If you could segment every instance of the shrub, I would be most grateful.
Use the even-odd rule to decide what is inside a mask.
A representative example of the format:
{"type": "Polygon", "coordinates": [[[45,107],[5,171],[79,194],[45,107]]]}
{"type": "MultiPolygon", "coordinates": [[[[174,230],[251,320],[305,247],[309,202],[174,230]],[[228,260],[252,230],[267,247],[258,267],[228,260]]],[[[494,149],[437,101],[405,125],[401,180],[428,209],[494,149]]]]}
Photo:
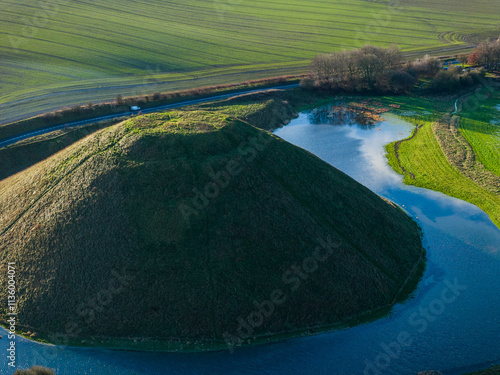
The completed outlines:
{"type": "Polygon", "coordinates": [[[408,92],[416,82],[417,78],[405,71],[397,70],[398,71],[393,71],[389,73],[389,85],[391,90],[397,93],[401,93],[408,92]]]}
{"type": "Polygon", "coordinates": [[[121,94],[117,94],[119,95],[116,95],[115,101],[117,105],[119,105],[123,104],[123,98],[121,94]]]}
{"type": "Polygon", "coordinates": [[[449,91],[456,90],[461,86],[459,76],[455,71],[452,70],[448,71],[442,71],[438,72],[432,81],[430,86],[432,90],[436,92],[449,91]]]}
{"type": "Polygon", "coordinates": [[[433,77],[441,70],[442,66],[441,61],[437,58],[426,55],[424,58],[409,62],[405,66],[405,70],[409,73],[417,76],[418,77],[433,77]]]}
{"type": "MultiPolygon", "coordinates": [[[[382,48],[370,45],[367,45],[359,49],[328,54],[318,55],[314,58],[310,66],[310,71],[309,78],[302,81],[303,88],[312,86],[316,88],[327,91],[363,91],[367,89],[372,90],[383,91],[387,90],[388,83],[391,73],[401,68],[403,64],[404,58],[402,53],[398,47],[394,45],[388,48],[382,48]]],[[[410,79],[405,74],[406,80],[410,79]]]]}

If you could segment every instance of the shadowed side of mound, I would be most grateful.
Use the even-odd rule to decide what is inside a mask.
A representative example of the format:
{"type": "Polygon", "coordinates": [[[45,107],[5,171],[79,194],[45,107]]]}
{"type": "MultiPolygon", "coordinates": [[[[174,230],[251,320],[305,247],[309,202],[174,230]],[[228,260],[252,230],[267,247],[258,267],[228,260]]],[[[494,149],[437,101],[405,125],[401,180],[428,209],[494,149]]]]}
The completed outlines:
{"type": "MultiPolygon", "coordinates": [[[[58,343],[144,349],[217,349],[228,343],[241,344],[333,327],[394,303],[415,272],[423,254],[419,228],[408,216],[341,172],[307,152],[243,122],[218,113],[195,111],[166,113],[137,117],[94,134],[44,161],[0,182],[0,263],[15,262],[17,269],[17,305],[20,325],[42,339],[58,343]]],[[[1,279],[0,298],[6,298],[6,280],[1,279]]],[[[3,322],[7,310],[2,306],[3,322]]]]}

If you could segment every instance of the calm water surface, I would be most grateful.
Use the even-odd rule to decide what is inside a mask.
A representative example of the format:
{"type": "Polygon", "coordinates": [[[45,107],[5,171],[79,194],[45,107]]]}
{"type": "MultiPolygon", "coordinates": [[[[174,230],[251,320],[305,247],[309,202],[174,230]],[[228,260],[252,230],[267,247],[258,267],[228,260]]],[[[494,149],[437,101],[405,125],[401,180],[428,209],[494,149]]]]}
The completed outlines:
{"type": "MultiPolygon", "coordinates": [[[[17,365],[24,368],[36,364],[42,364],[55,369],[58,375],[73,374],[215,374],[296,374],[300,375],[341,374],[414,374],[422,370],[439,370],[445,375],[454,375],[500,363],[500,302],[499,298],[500,272],[500,232],[483,212],[471,204],[428,190],[406,186],[401,183],[401,177],[392,171],[385,161],[383,146],[391,141],[407,137],[413,126],[391,115],[387,115],[387,120],[371,128],[354,125],[323,125],[310,123],[310,115],[302,114],[288,125],[276,131],[276,135],[315,154],[379,194],[395,202],[405,209],[423,227],[428,258],[428,265],[423,280],[410,300],[395,307],[389,316],[372,323],[359,326],[352,329],[292,340],[274,344],[236,350],[234,354],[227,352],[192,354],[164,354],[69,348],[48,348],[23,339],[17,339],[17,365]]],[[[0,360],[0,374],[13,374],[7,367],[5,359],[0,360]]],[[[5,356],[7,345],[6,334],[2,332],[4,338],[0,340],[0,352],[5,356]]]]}

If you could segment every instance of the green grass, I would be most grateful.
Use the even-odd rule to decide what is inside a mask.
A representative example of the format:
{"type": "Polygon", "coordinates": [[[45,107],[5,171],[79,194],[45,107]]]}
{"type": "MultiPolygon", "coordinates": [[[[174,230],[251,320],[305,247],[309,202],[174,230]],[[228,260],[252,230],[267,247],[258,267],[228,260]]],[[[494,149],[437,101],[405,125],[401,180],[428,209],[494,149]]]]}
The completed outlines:
{"type": "Polygon", "coordinates": [[[486,190],[460,173],[456,168],[449,163],[434,134],[431,122],[413,120],[423,125],[419,130],[416,136],[410,141],[402,142],[399,149],[399,163],[395,155],[394,143],[387,145],[389,163],[398,173],[402,173],[401,166],[415,175],[415,180],[408,173],[404,173],[404,183],[422,187],[442,192],[446,194],[472,203],[479,207],[487,213],[495,224],[500,227],[500,196],[486,190]]]}
{"type": "MultiPolygon", "coordinates": [[[[500,104],[500,91],[495,91],[491,97],[480,102],[479,108],[472,110],[462,110],[460,113],[460,129],[462,134],[472,147],[475,153],[483,165],[490,171],[500,176],[500,104]]],[[[464,104],[463,108],[469,109],[464,104]]]]}
{"type": "MultiPolygon", "coordinates": [[[[302,103],[317,100],[316,96],[311,93],[305,93],[297,89],[285,93],[279,92],[260,93],[236,97],[227,100],[188,107],[190,109],[200,109],[222,113],[229,116],[241,119],[259,128],[271,130],[281,126],[296,115],[296,106],[302,103]]],[[[19,172],[45,159],[93,132],[116,123],[121,120],[111,120],[103,122],[65,129],[31,138],[0,149],[0,180],[19,172]]],[[[9,126],[4,129],[0,126],[0,134],[4,135],[11,130],[27,131],[47,124],[40,120],[33,119],[19,122],[13,127],[9,126]]]]}
{"type": "Polygon", "coordinates": [[[60,8],[43,16],[41,3],[31,0],[3,0],[0,19],[0,121],[54,109],[62,106],[111,99],[117,94],[128,96],[142,92],[167,91],[302,72],[314,55],[371,43],[384,46],[397,42],[407,54],[438,53],[454,53],[466,47],[465,35],[471,43],[497,32],[500,4],[495,0],[445,0],[435,3],[422,0],[401,0],[397,9],[389,7],[387,1],[340,0],[333,2],[324,0],[262,1],[191,0],[111,1],[99,0],[88,2],[70,0],[58,3],[60,8]]]}
{"type": "Polygon", "coordinates": [[[117,119],[108,121],[91,124],[85,126],[60,130],[44,135],[39,136],[25,140],[4,148],[0,149],[0,158],[1,162],[0,175],[0,180],[19,172],[39,162],[60,151],[79,140],[102,128],[110,126],[117,123],[117,119]]]}
{"type": "Polygon", "coordinates": [[[496,365],[498,366],[493,366],[489,368],[484,370],[466,374],[464,375],[500,375],[500,366],[496,365]]]}
{"type": "Polygon", "coordinates": [[[0,126],[0,139],[7,138],[46,127],[69,123],[84,120],[91,119],[102,116],[106,116],[129,111],[132,105],[138,105],[143,109],[156,107],[202,98],[218,95],[248,90],[263,89],[279,85],[286,85],[299,82],[300,78],[296,76],[281,76],[232,84],[203,87],[187,90],[176,91],[165,93],[154,93],[151,95],[142,95],[123,98],[118,104],[116,100],[96,104],[90,103],[80,106],[76,105],[69,108],[65,108],[24,119],[8,123],[0,126]]]}
{"type": "Polygon", "coordinates": [[[499,176],[500,176],[500,125],[496,125],[486,122],[463,118],[460,123],[460,128],[465,138],[472,146],[475,153],[483,165],[489,170],[499,176]]]}
{"type": "MultiPolygon", "coordinates": [[[[17,310],[22,317],[21,332],[36,332],[38,338],[62,343],[50,333],[61,333],[74,325],[82,330],[63,343],[147,349],[218,349],[224,346],[223,333],[237,334],[239,316],[245,319],[255,309],[254,301],[266,301],[274,290],[281,289],[287,298],[243,343],[248,344],[341,327],[388,307],[409,291],[405,286],[414,284],[424,257],[419,228],[401,209],[389,203],[341,172],[309,153],[238,119],[234,115],[251,116],[256,112],[274,112],[270,101],[244,108],[243,102],[212,110],[173,111],[137,117],[99,131],[26,170],[0,181],[0,271],[7,261],[16,263],[18,273],[24,276],[17,280],[17,310]],[[318,240],[329,238],[337,245],[331,255],[293,289],[282,277],[292,266],[301,267],[318,246],[318,240]],[[113,269],[132,278],[119,292],[112,293],[112,302],[97,304],[93,320],[80,305],[116,288],[113,269]],[[216,183],[221,191],[211,196],[206,205],[196,208],[197,193],[216,183]],[[235,162],[238,167],[226,183],[218,183],[214,173],[235,169],[235,162]],[[186,218],[182,213],[182,204],[198,210],[186,218]]],[[[5,299],[6,279],[0,280],[0,298],[5,299]]],[[[0,310],[5,319],[5,305],[0,310]]]]}
{"type": "Polygon", "coordinates": [[[496,225],[500,227],[500,162],[500,124],[495,123],[500,117],[497,106],[500,102],[499,92],[494,90],[487,98],[485,90],[446,96],[414,97],[386,97],[379,99],[384,105],[399,104],[401,107],[393,111],[416,125],[422,125],[415,138],[401,142],[399,150],[399,161],[395,156],[395,142],[387,145],[389,163],[397,173],[403,174],[405,183],[439,191],[451,196],[473,203],[485,211],[496,225]],[[481,94],[476,97],[481,99],[478,106],[470,106],[476,93],[481,94]],[[459,98],[458,113],[451,115],[455,109],[455,102],[459,98]],[[454,127],[458,125],[458,132],[454,127]]]}

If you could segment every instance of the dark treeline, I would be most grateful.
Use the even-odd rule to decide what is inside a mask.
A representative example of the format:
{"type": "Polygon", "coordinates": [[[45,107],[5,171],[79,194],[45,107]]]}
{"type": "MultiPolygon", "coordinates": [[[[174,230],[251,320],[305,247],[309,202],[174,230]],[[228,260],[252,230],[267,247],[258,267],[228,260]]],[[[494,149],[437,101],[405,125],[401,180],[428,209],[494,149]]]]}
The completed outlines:
{"type": "Polygon", "coordinates": [[[333,93],[341,92],[352,93],[372,92],[401,94],[409,92],[417,88],[422,88],[425,82],[425,89],[435,92],[453,90],[463,86],[469,86],[476,83],[484,73],[480,71],[471,72],[460,67],[452,67],[447,70],[443,70],[443,63],[437,58],[428,56],[408,62],[399,48],[394,45],[388,48],[382,48],[368,45],[359,49],[319,55],[315,57],[310,66],[308,77],[304,78],[301,83],[302,87],[333,93]],[[420,79],[425,79],[420,85],[416,85],[420,79]]]}

